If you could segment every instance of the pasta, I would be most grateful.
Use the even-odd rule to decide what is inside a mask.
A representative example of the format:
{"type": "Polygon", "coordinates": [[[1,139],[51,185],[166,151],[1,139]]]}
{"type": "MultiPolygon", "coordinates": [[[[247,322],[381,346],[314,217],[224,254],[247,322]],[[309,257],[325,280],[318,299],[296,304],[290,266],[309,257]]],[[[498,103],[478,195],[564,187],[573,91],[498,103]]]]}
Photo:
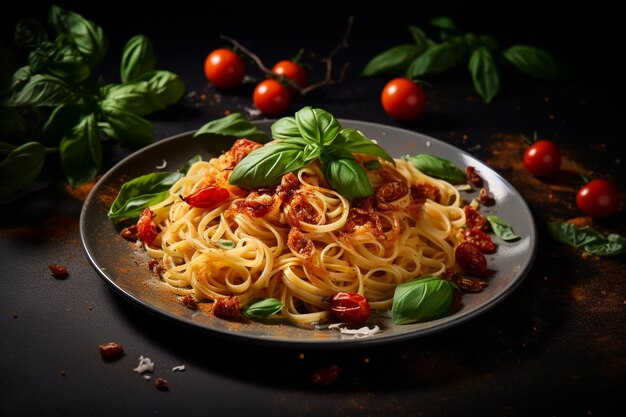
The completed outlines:
{"type": "MultiPolygon", "coordinates": [[[[425,175],[407,161],[397,158],[394,165],[380,158],[377,168],[365,171],[375,192],[373,196],[351,202],[328,185],[318,160],[284,176],[278,186],[243,189],[227,183],[232,168],[248,151],[241,151],[252,142],[241,139],[231,149],[213,160],[195,162],[185,175],[171,187],[168,198],[150,207],[158,232],[154,241],[145,247],[149,256],[163,262],[162,279],[179,295],[191,295],[198,300],[215,300],[236,294],[243,306],[255,299],[271,297],[280,300],[284,306],[277,315],[303,325],[323,321],[329,317],[328,298],[339,291],[355,292],[365,296],[374,310],[390,309],[395,288],[400,284],[424,275],[440,276],[455,266],[455,250],[463,239],[461,231],[467,221],[458,190],[448,182],[425,175]],[[212,208],[193,207],[184,198],[210,185],[228,190],[228,197],[212,208]]],[[[365,163],[363,155],[356,154],[357,162],[365,163]]]]}

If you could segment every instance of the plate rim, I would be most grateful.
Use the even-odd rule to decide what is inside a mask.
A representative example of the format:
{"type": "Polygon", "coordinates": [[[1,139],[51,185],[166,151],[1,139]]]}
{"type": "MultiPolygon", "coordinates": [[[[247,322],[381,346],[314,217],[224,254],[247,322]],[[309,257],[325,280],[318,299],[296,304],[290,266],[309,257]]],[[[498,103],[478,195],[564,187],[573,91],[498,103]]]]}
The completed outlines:
{"type": "MultiPolygon", "coordinates": [[[[79,233],[83,250],[92,266],[109,287],[129,302],[156,316],[205,334],[211,334],[231,340],[268,346],[295,348],[313,348],[318,349],[353,348],[383,345],[409,340],[445,331],[464,323],[483,314],[497,305],[509,296],[524,280],[534,264],[538,247],[537,227],[528,204],[516,188],[498,172],[468,152],[440,139],[405,128],[354,119],[337,118],[342,127],[344,123],[367,126],[373,128],[398,131],[430,140],[441,146],[449,148],[461,156],[468,157],[479,162],[487,167],[493,175],[518,197],[529,220],[529,257],[512,281],[501,291],[487,301],[472,310],[444,317],[434,321],[445,320],[441,323],[413,332],[385,335],[375,337],[297,340],[287,340],[275,337],[263,337],[208,327],[161,309],[130,293],[120,286],[102,270],[92,252],[88,247],[86,229],[88,208],[93,204],[98,190],[119,170],[138,155],[164,145],[193,135],[197,130],[189,130],[161,138],[153,143],[136,150],[120,160],[103,173],[86,198],[81,209],[79,224],[79,233]]],[[[277,119],[250,120],[253,125],[270,127],[277,119]]]]}

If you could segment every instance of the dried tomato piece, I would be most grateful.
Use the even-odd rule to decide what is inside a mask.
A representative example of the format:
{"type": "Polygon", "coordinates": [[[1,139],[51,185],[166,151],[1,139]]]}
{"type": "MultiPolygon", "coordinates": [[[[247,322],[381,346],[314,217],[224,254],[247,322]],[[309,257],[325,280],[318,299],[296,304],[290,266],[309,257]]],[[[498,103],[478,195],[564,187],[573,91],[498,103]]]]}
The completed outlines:
{"type": "Polygon", "coordinates": [[[486,217],[480,213],[473,207],[467,204],[464,208],[466,219],[466,226],[471,229],[477,229],[485,231],[488,227],[488,223],[486,217]]]}
{"type": "Polygon", "coordinates": [[[316,384],[327,385],[334,383],[341,372],[341,368],[334,364],[317,369],[312,376],[312,382],[316,384]]]}
{"type": "Polygon", "coordinates": [[[153,222],[154,214],[148,207],[142,213],[138,221],[137,226],[137,234],[142,241],[149,245],[151,245],[156,238],[158,234],[156,226],[153,222]]]}
{"type": "Polygon", "coordinates": [[[185,197],[181,195],[180,198],[188,204],[193,207],[207,209],[215,208],[229,197],[230,193],[224,188],[216,186],[207,186],[185,197]]]}
{"type": "Polygon", "coordinates": [[[193,310],[197,310],[199,307],[193,296],[189,295],[185,295],[182,299],[182,304],[186,307],[193,310]]]}
{"type": "Polygon", "coordinates": [[[69,274],[66,267],[64,265],[56,264],[51,264],[48,266],[51,271],[53,276],[58,279],[63,279],[68,278],[69,274]]]}
{"type": "Polygon", "coordinates": [[[463,242],[456,248],[455,253],[456,262],[467,274],[478,277],[485,277],[488,273],[486,261],[485,257],[479,248],[473,244],[468,242],[463,242]]]}
{"type": "Polygon", "coordinates": [[[468,179],[468,182],[476,187],[482,187],[483,185],[483,180],[477,172],[474,166],[467,166],[465,171],[468,179]]]}
{"type": "Polygon", "coordinates": [[[471,228],[473,229],[465,229],[462,233],[465,239],[465,241],[471,243],[476,246],[484,253],[493,253],[495,250],[495,246],[491,238],[491,236],[479,229],[471,228]]]}
{"type": "Polygon", "coordinates": [[[164,379],[160,377],[157,377],[155,380],[155,386],[158,390],[163,391],[168,391],[169,389],[169,387],[167,385],[167,380],[164,379]]]}
{"type": "Polygon", "coordinates": [[[123,356],[124,355],[124,351],[123,347],[119,344],[114,342],[110,342],[99,345],[99,350],[102,357],[105,361],[113,361],[123,356]]]}
{"type": "Polygon", "coordinates": [[[213,314],[217,317],[228,319],[233,319],[238,317],[240,313],[240,308],[239,297],[235,296],[231,296],[229,297],[219,298],[215,301],[213,309],[213,314]]]}

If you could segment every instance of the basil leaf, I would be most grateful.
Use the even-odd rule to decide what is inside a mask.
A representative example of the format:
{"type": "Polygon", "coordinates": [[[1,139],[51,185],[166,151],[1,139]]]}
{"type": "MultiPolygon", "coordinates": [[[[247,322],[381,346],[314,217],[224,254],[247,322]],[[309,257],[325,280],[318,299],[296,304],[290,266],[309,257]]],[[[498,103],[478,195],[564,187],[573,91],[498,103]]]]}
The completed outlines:
{"type": "Polygon", "coordinates": [[[490,51],[485,47],[478,47],[472,54],[469,61],[469,70],[471,74],[474,86],[476,90],[486,103],[491,102],[498,92],[500,88],[500,78],[496,62],[490,51]]]}
{"type": "Polygon", "coordinates": [[[584,246],[584,251],[592,255],[599,256],[612,256],[624,253],[626,253],[626,238],[614,233],[607,235],[605,242],[588,244],[584,246]]]}
{"type": "Polygon", "coordinates": [[[392,305],[391,313],[393,322],[397,325],[415,323],[420,322],[440,317],[448,313],[451,307],[453,299],[454,287],[449,281],[433,276],[426,276],[398,285],[395,290],[392,305]]]}
{"type": "Polygon", "coordinates": [[[141,176],[133,179],[123,184],[108,213],[109,219],[115,222],[138,217],[145,208],[158,203],[166,199],[169,195],[170,188],[184,175],[178,172],[158,172],[141,176]]]}
{"type": "Polygon", "coordinates": [[[426,35],[422,29],[414,25],[409,25],[408,28],[411,34],[416,46],[418,48],[419,54],[426,50],[429,46],[429,39],[426,35]]]}
{"type": "Polygon", "coordinates": [[[335,147],[340,147],[353,153],[365,154],[379,157],[390,162],[395,166],[395,161],[384,149],[362,134],[359,130],[352,128],[347,128],[342,130],[341,130],[331,145],[335,147]]]}
{"type": "Polygon", "coordinates": [[[39,107],[42,106],[55,106],[79,101],[79,97],[76,91],[69,85],[57,77],[41,74],[36,74],[31,76],[26,84],[20,90],[13,93],[3,104],[10,107],[27,106],[39,107]]]}
{"type": "Polygon", "coordinates": [[[65,10],[55,5],[51,5],[49,20],[59,35],[69,35],[80,52],[88,58],[92,68],[96,67],[100,62],[104,56],[108,48],[108,42],[101,27],[77,13],[72,11],[65,10]]]}
{"type": "Polygon", "coordinates": [[[382,168],[382,164],[377,160],[373,160],[366,162],[364,165],[365,168],[371,171],[373,171],[378,170],[382,168]]]}
{"type": "Polygon", "coordinates": [[[366,65],[361,74],[363,76],[373,76],[381,74],[388,74],[403,73],[414,59],[418,56],[423,49],[415,45],[409,44],[401,44],[386,50],[373,57],[366,65]]]}
{"type": "Polygon", "coordinates": [[[355,159],[350,152],[338,152],[335,150],[334,155],[322,154],[322,170],[325,177],[333,189],[341,194],[351,201],[360,198],[369,196],[373,194],[373,188],[364,170],[355,159]]]}
{"type": "Polygon", "coordinates": [[[50,42],[44,42],[35,49],[29,52],[28,57],[28,63],[30,67],[31,72],[36,73],[41,72],[46,66],[48,62],[51,58],[56,52],[56,48],[54,44],[50,42]]]}
{"type": "Polygon", "coordinates": [[[23,87],[30,79],[32,75],[32,71],[28,65],[26,65],[17,69],[13,74],[10,81],[10,85],[9,90],[17,91],[23,87]]]}
{"type": "Polygon", "coordinates": [[[267,134],[247,120],[243,114],[236,112],[223,117],[213,120],[207,123],[198,129],[193,136],[196,137],[203,135],[208,135],[221,137],[246,138],[262,143],[268,142],[267,134]]]}
{"type": "Polygon", "coordinates": [[[506,241],[514,241],[520,239],[520,236],[516,235],[513,231],[510,225],[505,221],[497,216],[490,215],[486,217],[490,224],[492,229],[497,236],[506,241]]]}
{"type": "Polygon", "coordinates": [[[322,109],[307,106],[295,113],[295,119],[302,138],[309,142],[316,143],[320,145],[324,145],[332,142],[340,131],[340,125],[336,118],[328,112],[322,109]]]}
{"type": "Polygon", "coordinates": [[[110,128],[105,132],[110,136],[120,141],[120,143],[127,145],[141,147],[151,143],[153,138],[153,127],[151,122],[134,113],[112,103],[108,101],[102,103],[101,110],[105,119],[109,124],[110,128]]]}
{"type": "Polygon", "coordinates": [[[178,171],[179,173],[186,174],[191,166],[195,163],[201,161],[202,161],[202,157],[200,154],[196,154],[185,163],[178,171]]]}
{"type": "Polygon", "coordinates": [[[279,183],[283,175],[299,169],[304,166],[306,162],[304,149],[301,144],[292,142],[286,140],[269,144],[254,150],[240,161],[233,170],[229,178],[229,183],[239,186],[246,187],[254,187],[272,185],[279,183]]]}
{"type": "Polygon", "coordinates": [[[98,132],[96,119],[94,114],[89,114],[81,119],[78,125],[73,128],[70,133],[61,140],[60,147],[60,154],[63,169],[69,183],[74,186],[80,185],[88,181],[96,176],[100,168],[102,158],[101,141],[98,132]]]}
{"type": "Polygon", "coordinates": [[[295,117],[284,117],[279,119],[271,125],[272,138],[276,140],[282,140],[289,139],[302,140],[303,144],[307,142],[303,139],[298,127],[295,117]]]}
{"type": "Polygon", "coordinates": [[[554,221],[547,224],[548,230],[551,237],[558,241],[577,248],[592,244],[601,243],[605,242],[606,238],[598,231],[590,227],[579,228],[569,222],[554,221]]]}
{"type": "Polygon", "coordinates": [[[48,142],[55,145],[60,143],[61,139],[69,134],[74,126],[76,126],[80,121],[82,113],[82,106],[75,104],[63,104],[55,108],[49,116],[42,129],[42,132],[48,142]]]}
{"type": "Polygon", "coordinates": [[[160,70],[145,73],[137,78],[137,82],[145,82],[148,90],[152,92],[161,103],[164,106],[168,106],[178,102],[185,92],[185,85],[182,79],[178,75],[168,71],[160,70]]]}
{"type": "Polygon", "coordinates": [[[152,44],[146,36],[142,35],[136,35],[126,42],[122,55],[120,73],[121,79],[123,83],[133,81],[144,74],[155,70],[156,66],[156,59],[152,44]]]}
{"type": "Polygon", "coordinates": [[[417,154],[417,155],[406,158],[410,162],[418,169],[427,175],[437,178],[445,180],[453,184],[462,184],[467,183],[467,178],[465,172],[447,160],[431,154],[417,154]]]}
{"type": "Polygon", "coordinates": [[[533,77],[546,78],[559,78],[564,75],[564,71],[562,67],[550,53],[542,49],[527,45],[515,45],[503,51],[503,57],[521,71],[533,77]]]}
{"type": "Polygon", "coordinates": [[[38,176],[43,166],[45,159],[45,150],[43,145],[37,142],[27,142],[12,150],[0,164],[0,178],[3,178],[0,182],[0,201],[7,200],[17,192],[25,188],[33,182],[38,176]]]}
{"type": "Polygon", "coordinates": [[[166,107],[151,90],[146,81],[138,81],[131,83],[106,86],[106,95],[101,104],[103,107],[108,106],[113,106],[120,107],[126,110],[137,114],[141,116],[147,115],[157,111],[165,109],[166,107]]]}
{"type": "Polygon", "coordinates": [[[458,43],[444,42],[430,48],[414,60],[407,69],[407,77],[413,79],[418,78],[423,75],[438,73],[442,73],[450,69],[459,64],[464,54],[464,47],[458,43]]]}
{"type": "Polygon", "coordinates": [[[257,299],[251,301],[253,302],[244,309],[243,314],[251,318],[259,319],[263,319],[268,317],[271,315],[279,313],[282,309],[283,305],[280,300],[273,298],[261,298],[257,299]]]}
{"type": "Polygon", "coordinates": [[[438,17],[431,18],[429,22],[432,26],[442,29],[450,31],[456,31],[458,30],[456,25],[450,17],[446,16],[436,16],[438,17]]]}
{"type": "Polygon", "coordinates": [[[50,73],[72,84],[78,84],[87,79],[91,74],[91,68],[87,59],[80,52],[75,45],[66,45],[56,50],[54,55],[48,60],[46,68],[50,73]]]}

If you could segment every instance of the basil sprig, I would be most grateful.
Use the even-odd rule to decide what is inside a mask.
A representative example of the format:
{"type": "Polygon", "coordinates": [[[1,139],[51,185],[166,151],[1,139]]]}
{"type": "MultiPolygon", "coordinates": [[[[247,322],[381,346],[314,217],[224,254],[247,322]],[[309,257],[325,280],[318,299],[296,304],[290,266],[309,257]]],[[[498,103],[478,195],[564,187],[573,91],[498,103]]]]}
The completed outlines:
{"type": "Polygon", "coordinates": [[[391,309],[392,321],[396,324],[407,324],[420,322],[441,317],[449,312],[452,304],[455,286],[451,282],[435,276],[429,275],[398,285],[395,290],[391,309]]]}
{"type": "Polygon", "coordinates": [[[435,74],[447,72],[466,62],[475,90],[487,104],[495,98],[501,87],[500,62],[508,63],[525,74],[533,77],[553,79],[565,76],[564,66],[546,50],[528,45],[513,45],[503,50],[494,37],[489,35],[478,35],[474,33],[462,33],[451,18],[446,16],[439,16],[430,20],[430,25],[439,30],[439,41],[429,38],[422,29],[414,25],[408,27],[413,39],[413,43],[405,43],[392,46],[371,58],[362,71],[362,75],[370,77],[385,74],[402,75],[415,80],[435,74]]]}
{"type": "Polygon", "coordinates": [[[413,156],[407,156],[406,159],[414,165],[414,166],[425,174],[433,177],[445,180],[453,184],[463,184],[467,183],[467,177],[465,172],[448,160],[432,154],[418,154],[413,156]]]}
{"type": "Polygon", "coordinates": [[[353,154],[358,153],[376,156],[395,164],[393,158],[381,147],[373,142],[356,129],[342,129],[336,118],[325,110],[308,106],[300,110],[292,117],[286,117],[278,120],[271,127],[273,137],[275,141],[253,151],[236,165],[229,179],[230,184],[246,187],[258,187],[278,184],[283,175],[297,170],[317,159],[321,161],[323,173],[333,188],[350,200],[373,195],[373,189],[362,166],[357,162],[353,154]]]}
{"type": "Polygon", "coordinates": [[[184,164],[177,172],[170,172],[164,171],[147,174],[137,177],[124,183],[121,188],[108,213],[109,220],[117,222],[138,217],[145,208],[158,203],[166,199],[169,195],[170,188],[181,178],[186,174],[190,166],[194,163],[202,160],[201,155],[194,155],[191,159],[184,164]]]}
{"type": "MultiPolygon", "coordinates": [[[[17,157],[26,166],[39,167],[42,156],[59,153],[66,180],[76,187],[98,175],[102,163],[101,133],[127,146],[140,147],[152,142],[154,126],[145,116],[164,109],[180,100],[186,87],[179,76],[169,71],[157,70],[154,50],[147,36],[137,35],[129,40],[123,50],[120,71],[121,83],[105,84],[97,70],[108,49],[108,39],[101,27],[77,13],[52,5],[49,12],[48,23],[50,34],[43,25],[33,18],[23,20],[16,25],[14,40],[19,49],[26,52],[26,61],[20,68],[14,65],[18,60],[1,47],[2,63],[0,93],[0,128],[5,142],[0,142],[0,161],[4,167],[13,166],[17,157]],[[45,153],[31,143],[40,143],[45,153]]],[[[9,195],[25,188],[36,179],[39,175],[24,175],[21,169],[6,170],[3,181],[12,185],[0,188],[0,199],[6,199],[9,195]]],[[[33,173],[39,174],[40,169],[34,169],[33,173]]]]}
{"type": "Polygon", "coordinates": [[[548,231],[551,237],[558,241],[577,248],[581,248],[589,254],[597,256],[611,256],[626,253],[626,238],[616,233],[611,233],[606,236],[599,231],[589,226],[580,228],[571,223],[559,221],[548,222],[548,231]]]}
{"type": "Polygon", "coordinates": [[[243,311],[243,314],[251,318],[258,319],[263,319],[275,314],[279,313],[283,307],[283,305],[280,300],[273,298],[261,298],[253,300],[243,311]]]}

